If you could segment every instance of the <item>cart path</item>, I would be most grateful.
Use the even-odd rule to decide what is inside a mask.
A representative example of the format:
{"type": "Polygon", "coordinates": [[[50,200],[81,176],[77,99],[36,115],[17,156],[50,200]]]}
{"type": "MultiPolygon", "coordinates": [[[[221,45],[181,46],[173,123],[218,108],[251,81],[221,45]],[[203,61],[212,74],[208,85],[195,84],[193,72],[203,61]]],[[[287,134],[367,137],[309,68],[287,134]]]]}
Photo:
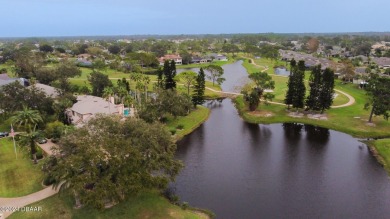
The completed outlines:
{"type": "MultiPolygon", "coordinates": [[[[58,193],[58,189],[54,189],[51,185],[37,192],[24,196],[20,197],[6,198],[1,198],[0,196],[0,206],[5,207],[21,208],[23,207],[47,198],[54,195],[58,193]]],[[[57,147],[58,146],[50,141],[46,142],[48,143],[38,145],[49,155],[53,155],[53,151],[51,150],[53,147],[57,147]]],[[[2,219],[1,217],[1,213],[2,213],[4,218],[5,218],[12,214],[14,212],[11,210],[7,210],[9,211],[4,212],[0,212],[0,219],[2,219]]],[[[36,207],[40,207],[38,206],[33,206],[36,207]]]]}

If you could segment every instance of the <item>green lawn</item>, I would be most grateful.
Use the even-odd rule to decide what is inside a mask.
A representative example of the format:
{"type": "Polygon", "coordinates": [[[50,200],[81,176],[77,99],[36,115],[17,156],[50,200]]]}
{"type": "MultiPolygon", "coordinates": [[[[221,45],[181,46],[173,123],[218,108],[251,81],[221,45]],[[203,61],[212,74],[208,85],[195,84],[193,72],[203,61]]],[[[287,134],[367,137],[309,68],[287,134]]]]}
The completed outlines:
{"type": "Polygon", "coordinates": [[[21,218],[28,219],[54,218],[61,219],[79,218],[81,219],[92,218],[107,218],[114,219],[127,218],[142,219],[146,218],[167,219],[172,218],[189,219],[208,218],[207,215],[198,213],[188,210],[183,210],[179,207],[171,204],[168,200],[161,196],[156,192],[149,191],[140,193],[138,196],[130,198],[127,200],[109,209],[99,210],[86,207],[79,209],[74,209],[74,199],[68,194],[57,195],[33,204],[29,206],[36,207],[42,207],[42,211],[38,212],[18,212],[13,214],[8,218],[13,219],[21,218]]]}
{"type": "Polygon", "coordinates": [[[386,139],[381,139],[373,141],[366,141],[365,144],[366,142],[369,146],[374,148],[376,152],[374,152],[374,154],[384,166],[386,170],[390,173],[390,139],[388,138],[386,139]]]}
{"type": "Polygon", "coordinates": [[[385,120],[383,117],[374,117],[373,121],[374,126],[368,125],[367,120],[369,115],[369,111],[363,109],[366,97],[363,91],[359,90],[351,85],[346,85],[342,90],[354,96],[356,100],[356,103],[348,107],[330,109],[325,112],[329,120],[317,120],[306,118],[295,118],[288,116],[288,112],[286,110],[286,106],[273,104],[268,105],[262,104],[260,105],[256,114],[248,112],[247,107],[244,103],[242,97],[238,97],[235,99],[236,105],[241,115],[246,121],[254,123],[272,123],[295,122],[316,125],[327,128],[347,133],[357,137],[390,137],[390,122],[385,120]],[[269,117],[261,116],[261,113],[269,113],[274,116],[269,117]]]}
{"type": "Polygon", "coordinates": [[[210,109],[207,108],[202,106],[198,106],[196,110],[192,111],[188,116],[182,117],[177,117],[176,119],[172,118],[169,118],[167,122],[167,126],[170,130],[174,129],[176,129],[176,137],[177,141],[178,140],[189,134],[198,127],[204,122],[206,121],[210,113],[210,109]],[[177,129],[178,124],[179,125],[183,125],[183,129],[177,129]]]}
{"type": "Polygon", "coordinates": [[[0,159],[1,163],[0,168],[0,197],[17,197],[27,195],[42,189],[41,183],[43,179],[43,174],[40,169],[40,164],[34,165],[28,156],[28,152],[17,147],[18,156],[17,160],[14,152],[14,147],[11,138],[2,138],[0,141],[0,159]]]}

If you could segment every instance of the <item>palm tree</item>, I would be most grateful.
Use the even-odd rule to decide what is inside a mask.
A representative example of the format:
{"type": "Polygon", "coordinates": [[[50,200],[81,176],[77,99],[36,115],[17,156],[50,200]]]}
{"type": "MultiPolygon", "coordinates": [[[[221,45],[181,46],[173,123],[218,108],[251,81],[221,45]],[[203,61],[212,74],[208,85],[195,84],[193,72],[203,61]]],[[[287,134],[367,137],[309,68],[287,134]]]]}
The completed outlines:
{"type": "Polygon", "coordinates": [[[43,120],[38,110],[32,110],[27,107],[23,107],[23,110],[21,111],[16,112],[14,116],[12,117],[11,118],[12,123],[18,126],[25,126],[23,127],[27,128],[27,132],[32,132],[33,129],[34,131],[38,123],[43,122],[43,120]]]}
{"type": "Polygon", "coordinates": [[[109,112],[111,114],[110,108],[110,104],[111,98],[114,94],[113,88],[111,87],[105,87],[103,91],[103,96],[104,98],[108,98],[108,102],[109,112]]]}
{"type": "Polygon", "coordinates": [[[32,154],[34,164],[37,164],[37,155],[36,157],[37,149],[37,145],[36,141],[40,138],[42,137],[42,136],[41,132],[33,130],[35,131],[31,132],[19,134],[20,139],[19,142],[20,145],[25,147],[29,147],[30,148],[31,156],[32,154]]]}
{"type": "Polygon", "coordinates": [[[38,123],[43,122],[43,120],[41,116],[37,110],[32,110],[27,107],[24,107],[22,111],[20,111],[16,112],[14,116],[12,117],[11,118],[12,123],[17,125],[18,126],[24,126],[27,131],[23,134],[19,134],[20,138],[20,144],[23,146],[28,146],[30,147],[30,151],[33,158],[35,164],[37,163],[37,159],[36,155],[37,149],[36,144],[36,140],[41,136],[40,132],[37,132],[36,129],[38,123]]]}
{"type": "Polygon", "coordinates": [[[146,75],[142,77],[142,81],[144,86],[145,98],[145,102],[147,99],[147,95],[148,85],[149,85],[151,81],[149,76],[146,75]]]}

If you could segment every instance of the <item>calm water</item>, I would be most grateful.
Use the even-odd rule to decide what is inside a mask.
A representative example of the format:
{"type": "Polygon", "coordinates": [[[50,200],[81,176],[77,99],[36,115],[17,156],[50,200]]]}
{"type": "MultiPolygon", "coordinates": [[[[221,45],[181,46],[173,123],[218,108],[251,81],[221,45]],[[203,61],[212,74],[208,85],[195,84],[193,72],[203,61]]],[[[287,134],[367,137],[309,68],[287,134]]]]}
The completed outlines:
{"type": "MultiPolygon", "coordinates": [[[[210,118],[194,132],[178,143],[177,158],[184,161],[186,167],[182,171],[173,185],[182,201],[187,201],[193,206],[209,209],[216,213],[218,218],[228,219],[275,218],[390,218],[390,181],[385,171],[370,153],[367,147],[350,136],[336,131],[297,124],[254,125],[244,122],[239,116],[231,101],[227,99],[220,104],[216,103],[208,105],[212,110],[210,118]]],[[[221,87],[226,91],[235,91],[237,85],[243,84],[247,75],[240,61],[236,63],[224,66],[226,82],[221,87]]]]}
{"type": "Polygon", "coordinates": [[[390,181],[385,171],[370,153],[367,147],[350,136],[339,132],[308,126],[290,124],[256,125],[247,123],[241,120],[230,100],[224,100],[222,104],[214,104],[210,118],[201,127],[178,143],[177,158],[184,161],[186,167],[177,178],[175,185],[176,192],[182,201],[187,201],[193,206],[209,209],[216,213],[218,218],[333,218],[389,218],[390,212],[390,181]]]}
{"type": "MultiPolygon", "coordinates": [[[[246,70],[242,65],[242,61],[238,61],[236,62],[231,64],[227,64],[221,67],[224,69],[224,73],[223,77],[227,80],[221,85],[223,91],[236,92],[240,92],[241,90],[241,86],[245,84],[245,83],[249,81],[246,70]]],[[[181,73],[181,72],[190,70],[195,72],[197,73],[199,72],[199,68],[190,68],[188,69],[179,69],[178,68],[177,73],[181,73]]],[[[205,71],[205,75],[209,75],[208,71],[205,71]]],[[[208,80],[207,77],[206,80],[208,80]]]]}
{"type": "Polygon", "coordinates": [[[275,68],[274,70],[275,74],[279,75],[288,76],[290,75],[290,71],[289,71],[285,68],[275,68]]]}

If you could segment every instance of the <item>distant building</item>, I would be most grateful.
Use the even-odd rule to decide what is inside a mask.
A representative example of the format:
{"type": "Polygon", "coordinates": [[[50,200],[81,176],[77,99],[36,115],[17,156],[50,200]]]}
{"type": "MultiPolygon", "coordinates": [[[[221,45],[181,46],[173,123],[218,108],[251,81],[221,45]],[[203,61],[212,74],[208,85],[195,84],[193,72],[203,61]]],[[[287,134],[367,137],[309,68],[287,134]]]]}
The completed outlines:
{"type": "Polygon", "coordinates": [[[176,54],[167,54],[169,55],[164,55],[164,56],[159,58],[158,60],[160,64],[160,65],[164,65],[164,62],[167,60],[172,60],[174,61],[176,65],[182,65],[182,57],[180,55],[176,54]]]}
{"type": "Polygon", "coordinates": [[[210,58],[194,57],[192,57],[191,62],[192,63],[200,64],[204,63],[208,63],[212,61],[210,58]]]}
{"type": "Polygon", "coordinates": [[[207,56],[213,60],[220,61],[228,61],[228,60],[227,56],[220,54],[213,53],[209,55],[210,56],[207,56]]]}

